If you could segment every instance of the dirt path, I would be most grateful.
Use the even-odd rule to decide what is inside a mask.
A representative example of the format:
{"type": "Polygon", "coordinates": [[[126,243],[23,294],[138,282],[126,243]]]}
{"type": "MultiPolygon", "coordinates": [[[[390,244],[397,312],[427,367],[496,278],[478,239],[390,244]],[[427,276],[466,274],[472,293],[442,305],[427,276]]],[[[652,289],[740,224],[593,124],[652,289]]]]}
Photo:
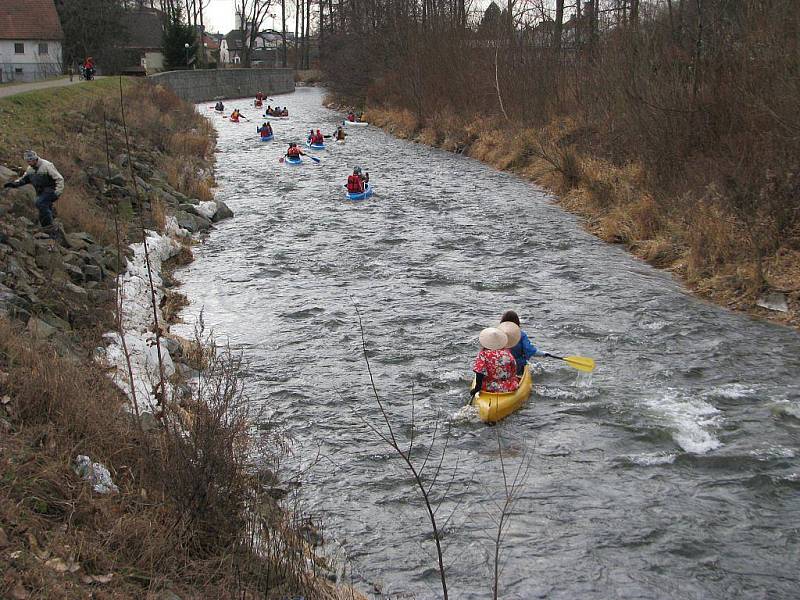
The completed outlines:
{"type": "Polygon", "coordinates": [[[81,82],[80,76],[75,75],[72,82],[67,75],[61,78],[29,83],[0,85],[0,98],[27,92],[54,87],[60,87],[77,84],[81,82]]]}

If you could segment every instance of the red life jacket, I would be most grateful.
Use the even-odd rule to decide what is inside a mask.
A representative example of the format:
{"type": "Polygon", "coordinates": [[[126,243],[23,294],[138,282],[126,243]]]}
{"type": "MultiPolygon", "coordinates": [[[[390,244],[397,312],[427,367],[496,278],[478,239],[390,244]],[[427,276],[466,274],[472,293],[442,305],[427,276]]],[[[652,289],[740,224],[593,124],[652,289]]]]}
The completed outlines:
{"type": "Polygon", "coordinates": [[[347,120],[351,122],[355,122],[355,116],[351,114],[352,115],[348,115],[347,120]]]}
{"type": "Polygon", "coordinates": [[[287,155],[291,157],[299,157],[301,152],[299,147],[295,146],[296,147],[289,148],[287,151],[287,155]]]}
{"type": "Polygon", "coordinates": [[[311,143],[316,144],[324,144],[324,137],[321,133],[317,132],[313,137],[311,143]]]}
{"type": "Polygon", "coordinates": [[[352,174],[348,176],[347,187],[348,192],[353,193],[362,193],[364,190],[363,183],[360,177],[356,174],[352,174]]]}

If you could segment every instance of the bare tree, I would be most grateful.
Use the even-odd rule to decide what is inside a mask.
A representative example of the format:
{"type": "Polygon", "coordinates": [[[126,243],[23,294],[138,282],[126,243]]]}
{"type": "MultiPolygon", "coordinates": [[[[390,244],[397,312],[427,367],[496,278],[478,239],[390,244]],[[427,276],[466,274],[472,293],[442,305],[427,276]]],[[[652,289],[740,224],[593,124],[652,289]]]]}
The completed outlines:
{"type": "Polygon", "coordinates": [[[243,67],[249,67],[251,63],[252,55],[260,30],[267,15],[268,15],[272,0],[235,0],[235,6],[239,21],[238,23],[242,38],[241,60],[243,67]]]}

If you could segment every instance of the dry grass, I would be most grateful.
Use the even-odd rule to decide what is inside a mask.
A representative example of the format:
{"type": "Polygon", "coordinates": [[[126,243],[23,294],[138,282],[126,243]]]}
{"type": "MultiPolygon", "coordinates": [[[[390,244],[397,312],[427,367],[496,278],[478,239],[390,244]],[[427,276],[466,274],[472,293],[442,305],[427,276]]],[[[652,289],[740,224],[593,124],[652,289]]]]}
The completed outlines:
{"type": "Polygon", "coordinates": [[[250,436],[251,405],[242,393],[239,359],[224,349],[202,351],[206,371],[201,384],[204,391],[182,401],[184,408],[167,403],[162,427],[145,434],[123,408],[128,402],[95,363],[59,357],[52,348],[32,342],[7,322],[0,321],[0,393],[12,399],[0,412],[11,424],[13,435],[2,433],[3,451],[0,455],[4,486],[0,486],[0,521],[9,543],[0,556],[0,596],[8,598],[18,585],[47,598],[87,598],[92,591],[108,598],[143,598],[169,584],[193,597],[271,597],[270,590],[282,589],[284,594],[333,599],[347,596],[314,576],[307,566],[317,560],[304,536],[305,521],[296,519],[273,499],[254,472],[250,457],[257,456],[273,469],[272,481],[280,482],[279,456],[285,446],[278,436],[250,436]],[[117,495],[98,496],[72,472],[71,463],[79,453],[107,466],[120,491],[117,495]],[[112,579],[98,587],[85,577],[113,574],[112,579]],[[48,560],[74,567],[74,572],[58,573],[48,560]]]}

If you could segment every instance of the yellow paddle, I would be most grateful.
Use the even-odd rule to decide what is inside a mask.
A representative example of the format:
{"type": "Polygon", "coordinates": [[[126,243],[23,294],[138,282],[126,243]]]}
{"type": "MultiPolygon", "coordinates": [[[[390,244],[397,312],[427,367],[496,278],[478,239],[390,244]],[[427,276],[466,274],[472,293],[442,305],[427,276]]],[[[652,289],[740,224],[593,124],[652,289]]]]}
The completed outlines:
{"type": "Polygon", "coordinates": [[[563,357],[545,353],[544,356],[561,360],[565,362],[570,366],[578,370],[586,372],[592,372],[595,367],[595,362],[592,358],[577,356],[569,356],[563,357]]]}

